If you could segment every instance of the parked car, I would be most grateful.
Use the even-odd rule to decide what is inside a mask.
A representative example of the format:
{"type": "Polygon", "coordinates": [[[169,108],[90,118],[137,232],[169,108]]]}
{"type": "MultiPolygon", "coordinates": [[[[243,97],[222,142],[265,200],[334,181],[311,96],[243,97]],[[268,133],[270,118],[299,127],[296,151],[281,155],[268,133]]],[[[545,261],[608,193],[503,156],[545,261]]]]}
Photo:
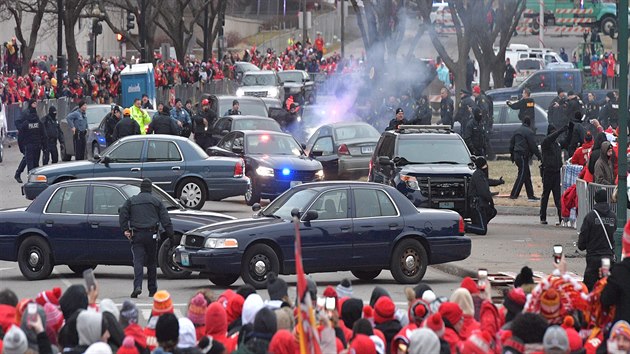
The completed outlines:
{"type": "Polygon", "coordinates": [[[314,158],[322,163],[327,181],[343,177],[356,177],[367,176],[369,169],[369,162],[380,137],[380,133],[369,124],[360,122],[351,122],[349,123],[339,123],[327,124],[319,127],[306,143],[306,151],[309,156],[314,158]]]}
{"type": "Polygon", "coordinates": [[[318,104],[314,105],[309,105],[302,107],[301,116],[301,127],[303,132],[304,140],[305,141],[310,138],[321,125],[342,122],[359,122],[363,121],[357,114],[351,111],[340,111],[336,106],[336,101],[329,102],[328,104],[324,104],[318,100],[318,104]]]}
{"type": "Polygon", "coordinates": [[[291,135],[279,132],[265,131],[233,131],[225,136],[216,146],[208,149],[209,154],[215,156],[229,156],[245,159],[245,172],[250,181],[249,188],[245,194],[245,201],[249,206],[259,202],[262,198],[272,200],[290,188],[306,182],[319,181],[324,180],[324,172],[320,162],[307,156],[300,145],[291,135]]]}
{"type": "Polygon", "coordinates": [[[271,118],[265,117],[239,115],[241,116],[230,116],[221,118],[217,121],[212,129],[212,136],[214,141],[217,142],[230,132],[237,130],[261,130],[281,132],[281,128],[278,122],[271,118]]]}
{"type": "MultiPolygon", "coordinates": [[[[106,149],[107,145],[105,135],[105,115],[99,125],[91,131],[91,132],[87,137],[86,144],[88,151],[87,157],[92,158],[100,153],[106,149]]],[[[145,110],[152,119],[154,115],[158,111],[150,109],[146,109],[145,110]]],[[[148,129],[148,126],[145,128],[148,129]]],[[[110,112],[108,111],[106,114],[110,112]]]]}
{"type": "MultiPolygon", "coordinates": [[[[393,187],[365,182],[322,182],[299,185],[287,191],[250,219],[218,223],[190,231],[183,236],[175,254],[175,263],[190,271],[210,272],[210,281],[221,286],[228,286],[241,277],[245,283],[261,288],[265,288],[269,272],[280,274],[295,274],[295,224],[291,222],[293,214],[299,218],[298,226],[300,231],[304,271],[308,273],[350,271],[359,279],[369,281],[378,276],[383,269],[389,269],[397,283],[415,284],[422,280],[428,265],[467,259],[471,251],[471,239],[464,235],[464,222],[456,212],[443,210],[419,209],[393,187]]],[[[256,204],[253,209],[257,211],[261,208],[256,204]]]]}
{"type": "Polygon", "coordinates": [[[300,70],[286,70],[278,72],[278,76],[283,84],[284,90],[284,97],[293,96],[295,101],[304,103],[309,102],[313,99],[313,101],[316,95],[314,81],[311,80],[309,75],[306,71],[300,70]]]}
{"type": "MultiPolygon", "coordinates": [[[[112,105],[102,104],[98,104],[96,105],[88,105],[86,113],[88,128],[86,136],[86,157],[88,152],[93,152],[94,142],[97,142],[97,146],[105,145],[105,137],[101,133],[100,126],[103,119],[112,109],[112,105]]],[[[58,117],[59,123],[64,136],[64,145],[60,152],[60,159],[63,161],[71,161],[72,156],[76,155],[74,150],[73,135],[71,130],[68,125],[66,117],[58,117]]]]}
{"type": "MultiPolygon", "coordinates": [[[[91,178],[66,181],[48,186],[27,208],[17,208],[0,211],[0,260],[17,262],[20,270],[24,277],[30,280],[46,279],[56,265],[68,265],[73,272],[80,274],[86,269],[94,268],[98,265],[133,265],[130,243],[124,236],[119,223],[119,209],[128,198],[139,193],[141,180],[133,178],[91,178]]],[[[183,270],[173,263],[173,251],[180,241],[181,235],[190,230],[220,221],[233,220],[231,216],[210,212],[195,211],[184,208],[164,191],[154,184],[152,194],[161,200],[167,209],[173,225],[175,235],[173,239],[168,238],[164,231],[160,229],[158,243],[158,264],[164,274],[170,278],[178,278],[190,275],[190,271],[183,270]]]]}
{"type": "Polygon", "coordinates": [[[284,102],[284,92],[283,85],[276,72],[270,70],[250,71],[244,73],[241,82],[241,86],[236,91],[236,95],[240,97],[245,96],[277,98],[284,102]]]}
{"type": "Polygon", "coordinates": [[[222,117],[226,116],[227,111],[231,109],[234,99],[239,101],[240,110],[242,115],[260,116],[265,117],[269,116],[267,106],[262,99],[255,97],[240,97],[228,95],[203,94],[201,99],[206,98],[211,102],[211,109],[216,113],[218,117],[222,117]]]}
{"type": "Polygon", "coordinates": [[[260,68],[259,68],[255,65],[249,62],[248,62],[239,61],[235,62],[233,66],[234,70],[235,80],[240,83],[242,79],[244,73],[250,71],[260,71],[260,68]]]}
{"type": "Polygon", "coordinates": [[[244,165],[241,158],[210,157],[194,142],[186,138],[168,135],[137,135],[123,138],[117,141],[105,150],[102,156],[97,155],[93,160],[75,161],[70,163],[49,165],[37,168],[30,172],[27,183],[23,185],[23,192],[28,199],[33,199],[50,185],[71,179],[93,177],[120,177],[149,178],[168,193],[177,198],[186,197],[185,207],[201,210],[206,200],[219,200],[230,197],[245,194],[249,183],[243,172],[244,165]]]}
{"type": "Polygon", "coordinates": [[[543,59],[521,59],[516,62],[514,67],[516,71],[516,75],[514,79],[514,84],[517,85],[524,81],[526,78],[534,72],[541,70],[545,67],[543,59]]]}

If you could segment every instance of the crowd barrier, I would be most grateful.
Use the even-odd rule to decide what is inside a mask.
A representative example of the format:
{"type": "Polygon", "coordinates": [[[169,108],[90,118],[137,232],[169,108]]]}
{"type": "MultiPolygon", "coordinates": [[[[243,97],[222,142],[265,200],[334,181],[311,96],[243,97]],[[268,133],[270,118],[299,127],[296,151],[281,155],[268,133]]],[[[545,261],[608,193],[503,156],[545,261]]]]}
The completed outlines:
{"type": "Polygon", "coordinates": [[[588,183],[581,179],[577,179],[576,184],[576,188],[578,199],[578,210],[576,222],[576,227],[579,232],[585,215],[592,210],[595,203],[594,198],[596,191],[603,189],[606,191],[612,211],[616,213],[617,209],[617,203],[611,202],[615,186],[613,185],[605,185],[594,183],[588,183]]]}

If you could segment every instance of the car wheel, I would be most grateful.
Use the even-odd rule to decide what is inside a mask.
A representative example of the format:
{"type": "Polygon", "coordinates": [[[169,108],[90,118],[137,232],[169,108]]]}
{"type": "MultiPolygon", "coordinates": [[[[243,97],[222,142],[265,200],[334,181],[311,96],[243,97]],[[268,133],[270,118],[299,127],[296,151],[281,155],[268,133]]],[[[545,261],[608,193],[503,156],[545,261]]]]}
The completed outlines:
{"type": "Polygon", "coordinates": [[[248,186],[248,188],[245,194],[245,201],[248,206],[251,206],[256,203],[259,203],[261,199],[260,193],[256,187],[255,186],[253,181],[251,181],[248,186]]]}
{"type": "Polygon", "coordinates": [[[178,245],[173,245],[172,239],[166,239],[160,246],[158,253],[158,263],[161,270],[164,275],[169,279],[182,279],[187,278],[193,273],[182,269],[175,263],[174,259],[175,249],[178,245]]]}
{"type": "Polygon", "coordinates": [[[396,247],[393,252],[390,267],[392,275],[397,282],[404,284],[411,284],[420,282],[424,276],[428,265],[428,259],[426,251],[420,242],[412,239],[403,239],[396,247]]]}
{"type": "Polygon", "coordinates": [[[610,36],[612,27],[613,28],[617,28],[617,21],[614,17],[610,16],[608,16],[601,20],[601,30],[605,35],[610,36]]]}
{"type": "Polygon", "coordinates": [[[82,275],[85,270],[90,269],[94,269],[98,266],[96,265],[68,265],[71,271],[78,275],[82,275]]]}
{"type": "Polygon", "coordinates": [[[0,137],[0,163],[4,162],[3,161],[3,154],[4,148],[2,144],[2,140],[0,137]]]}
{"type": "Polygon", "coordinates": [[[205,185],[199,179],[189,178],[184,180],[179,184],[176,195],[176,197],[180,200],[182,195],[186,196],[186,200],[184,204],[187,208],[199,210],[202,208],[205,203],[207,196],[205,185]]]}
{"type": "Polygon", "coordinates": [[[365,271],[354,270],[350,272],[357,278],[364,281],[370,281],[377,277],[381,272],[381,270],[365,271]]]}
{"type": "Polygon", "coordinates": [[[91,157],[93,158],[98,154],[100,154],[100,148],[97,142],[93,142],[92,145],[91,157]]]}
{"type": "Polygon", "coordinates": [[[213,283],[216,285],[226,287],[231,285],[239,279],[240,275],[238,274],[208,274],[208,279],[213,283]]]}
{"type": "Polygon", "coordinates": [[[39,280],[47,278],[51,274],[53,267],[52,254],[49,245],[43,238],[36,236],[31,236],[27,238],[20,244],[18,252],[18,263],[21,273],[29,280],[39,280]]]}
{"type": "Polygon", "coordinates": [[[253,286],[258,289],[264,289],[267,284],[267,276],[270,272],[279,273],[279,261],[277,256],[273,249],[269,246],[264,244],[255,244],[246,251],[242,263],[241,276],[244,282],[253,286]]]}
{"type": "Polygon", "coordinates": [[[65,145],[61,145],[60,150],[61,150],[60,152],[61,160],[64,161],[70,161],[72,157],[72,156],[66,153],[65,145]]]}

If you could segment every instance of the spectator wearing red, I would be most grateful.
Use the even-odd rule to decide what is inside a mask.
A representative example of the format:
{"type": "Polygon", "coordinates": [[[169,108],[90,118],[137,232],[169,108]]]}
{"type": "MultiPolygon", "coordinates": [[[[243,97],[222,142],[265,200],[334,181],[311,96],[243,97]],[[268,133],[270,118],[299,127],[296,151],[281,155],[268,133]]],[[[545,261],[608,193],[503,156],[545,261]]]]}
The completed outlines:
{"type": "Polygon", "coordinates": [[[444,336],[444,340],[448,342],[452,353],[456,352],[457,347],[462,340],[466,339],[460,335],[464,320],[462,311],[458,304],[451,302],[445,302],[440,305],[439,312],[443,319],[445,327],[444,336]]]}
{"type": "Polygon", "coordinates": [[[467,289],[461,288],[457,288],[450,297],[450,301],[457,304],[462,311],[463,317],[463,321],[461,329],[459,331],[460,337],[464,338],[468,338],[472,333],[480,328],[479,322],[475,320],[474,315],[474,308],[473,301],[472,297],[467,289]]]}
{"type": "Polygon", "coordinates": [[[381,331],[385,336],[385,347],[389,350],[393,339],[402,328],[400,322],[396,319],[394,317],[396,310],[395,304],[390,297],[386,296],[379,297],[374,306],[374,316],[375,328],[381,331]]]}

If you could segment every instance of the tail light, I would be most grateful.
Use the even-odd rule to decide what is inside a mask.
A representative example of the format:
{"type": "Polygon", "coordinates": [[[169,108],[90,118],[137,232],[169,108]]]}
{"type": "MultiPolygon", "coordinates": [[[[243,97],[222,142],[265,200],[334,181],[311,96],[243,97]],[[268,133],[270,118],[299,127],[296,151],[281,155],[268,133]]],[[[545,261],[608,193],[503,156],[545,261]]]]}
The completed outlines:
{"type": "Polygon", "coordinates": [[[242,177],[244,174],[244,162],[241,158],[235,165],[234,170],[234,177],[242,177]]]}
{"type": "Polygon", "coordinates": [[[462,235],[466,234],[465,233],[465,225],[464,220],[460,215],[459,224],[459,233],[462,235]]]}
{"type": "Polygon", "coordinates": [[[350,155],[349,149],[348,148],[346,144],[341,144],[338,149],[338,155],[350,155]]]}

